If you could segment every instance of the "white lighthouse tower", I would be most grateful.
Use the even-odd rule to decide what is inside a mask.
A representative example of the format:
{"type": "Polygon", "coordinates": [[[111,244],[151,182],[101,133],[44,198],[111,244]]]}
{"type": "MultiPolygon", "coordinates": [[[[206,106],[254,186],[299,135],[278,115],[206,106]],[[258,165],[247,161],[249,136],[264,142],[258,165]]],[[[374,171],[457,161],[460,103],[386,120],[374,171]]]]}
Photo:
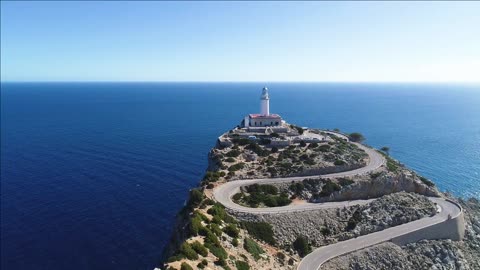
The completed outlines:
{"type": "Polygon", "coordinates": [[[261,115],[265,116],[269,116],[270,115],[269,110],[269,99],[268,88],[266,87],[264,87],[262,91],[261,100],[261,109],[260,111],[261,115]]]}

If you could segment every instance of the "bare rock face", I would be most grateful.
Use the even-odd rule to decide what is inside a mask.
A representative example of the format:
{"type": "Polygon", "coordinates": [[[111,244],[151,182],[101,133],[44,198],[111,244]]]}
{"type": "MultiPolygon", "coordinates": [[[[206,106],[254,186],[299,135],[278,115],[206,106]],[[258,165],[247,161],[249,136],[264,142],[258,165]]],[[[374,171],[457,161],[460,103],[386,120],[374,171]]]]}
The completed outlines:
{"type": "Polygon", "coordinates": [[[440,196],[440,194],[435,187],[430,187],[425,184],[416,176],[409,173],[402,172],[397,174],[387,173],[385,172],[376,177],[367,176],[367,178],[358,179],[352,184],[343,188],[339,191],[333,193],[327,197],[323,197],[312,200],[314,202],[340,201],[361,199],[376,198],[384,195],[402,191],[411,192],[428,196],[440,196]]]}
{"type": "Polygon", "coordinates": [[[466,226],[465,240],[456,242],[449,240],[423,240],[416,243],[412,243],[401,247],[389,242],[381,244],[333,259],[322,266],[322,269],[356,269],[360,270],[367,269],[371,270],[382,269],[443,269],[467,270],[480,269],[480,202],[476,199],[470,199],[466,201],[459,200],[464,210],[466,226]]]}
{"type": "Polygon", "coordinates": [[[328,209],[323,209],[305,212],[297,212],[278,214],[256,214],[234,213],[240,220],[258,222],[267,222],[272,225],[276,242],[281,246],[289,246],[300,235],[308,236],[313,246],[321,246],[381,230],[435,214],[436,209],[435,205],[425,197],[421,195],[410,193],[401,192],[382,197],[364,205],[358,205],[346,208],[328,209]]]}

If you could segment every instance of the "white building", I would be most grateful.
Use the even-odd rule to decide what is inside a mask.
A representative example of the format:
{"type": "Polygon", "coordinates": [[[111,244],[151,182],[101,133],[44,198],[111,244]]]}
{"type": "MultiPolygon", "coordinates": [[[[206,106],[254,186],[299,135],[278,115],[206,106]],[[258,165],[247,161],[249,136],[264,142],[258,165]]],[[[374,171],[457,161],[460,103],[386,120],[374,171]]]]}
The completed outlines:
{"type": "Polygon", "coordinates": [[[260,114],[250,114],[245,117],[243,122],[243,126],[247,128],[250,127],[274,127],[282,125],[282,118],[277,114],[270,114],[269,107],[269,102],[270,100],[268,92],[268,88],[264,87],[262,90],[262,94],[260,100],[261,100],[260,107],[260,114]]]}

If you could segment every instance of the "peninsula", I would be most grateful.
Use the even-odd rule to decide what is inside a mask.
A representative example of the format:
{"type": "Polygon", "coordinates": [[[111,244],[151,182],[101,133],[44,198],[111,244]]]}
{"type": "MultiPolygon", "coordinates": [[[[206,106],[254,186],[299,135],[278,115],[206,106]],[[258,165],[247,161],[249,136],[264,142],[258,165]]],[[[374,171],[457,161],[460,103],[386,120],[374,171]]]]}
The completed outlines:
{"type": "Polygon", "coordinates": [[[260,100],[260,113],[246,115],[239,125],[219,136],[215,147],[210,151],[207,171],[198,188],[191,190],[187,203],[178,215],[170,244],[163,253],[162,269],[302,269],[480,269],[480,213],[478,200],[460,200],[438,191],[433,182],[419,175],[388,155],[388,147],[380,151],[363,144],[364,137],[359,133],[344,134],[337,130],[333,131],[302,127],[287,123],[280,115],[270,113],[270,97],[268,88],[263,88],[260,100]]]}

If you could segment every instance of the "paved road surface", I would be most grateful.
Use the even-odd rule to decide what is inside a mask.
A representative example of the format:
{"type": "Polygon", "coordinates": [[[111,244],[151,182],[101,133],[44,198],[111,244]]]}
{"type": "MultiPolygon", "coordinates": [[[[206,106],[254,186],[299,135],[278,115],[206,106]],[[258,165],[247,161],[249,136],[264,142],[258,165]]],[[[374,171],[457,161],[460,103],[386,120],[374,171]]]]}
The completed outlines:
{"type": "MultiPolygon", "coordinates": [[[[231,198],[232,196],[240,191],[240,187],[251,185],[257,183],[262,184],[286,182],[297,181],[301,181],[307,177],[304,176],[300,177],[268,178],[263,179],[241,180],[228,182],[214,189],[213,193],[216,200],[226,207],[235,211],[253,213],[274,213],[311,210],[317,209],[334,208],[367,203],[372,200],[360,200],[341,202],[313,203],[309,203],[270,208],[252,208],[239,205],[233,202],[231,198]]],[[[385,160],[383,156],[375,150],[359,144],[355,144],[368,153],[369,159],[366,166],[364,167],[349,171],[342,172],[323,175],[319,176],[322,178],[344,177],[364,174],[368,173],[380,167],[384,164],[385,160]]]]}
{"type": "MultiPolygon", "coordinates": [[[[393,227],[377,232],[322,247],[316,249],[302,260],[298,269],[305,270],[319,269],[323,263],[335,257],[389,240],[395,237],[399,236],[427,227],[440,223],[448,219],[449,215],[453,218],[460,214],[461,210],[454,204],[440,198],[432,198],[428,198],[438,205],[441,211],[436,215],[393,227]]],[[[232,196],[240,191],[240,187],[251,185],[257,183],[262,184],[297,181],[301,181],[308,177],[286,177],[282,178],[273,178],[231,181],[219,186],[214,189],[213,194],[216,200],[229,209],[242,212],[261,214],[266,213],[277,213],[297,211],[308,211],[318,209],[345,207],[361,204],[365,204],[373,200],[358,200],[338,202],[314,203],[309,203],[269,208],[251,208],[239,205],[232,201],[232,196]]],[[[344,177],[365,174],[370,172],[382,166],[385,162],[385,158],[375,150],[354,142],[370,156],[366,166],[358,169],[337,173],[318,176],[322,178],[344,177]]],[[[335,135],[347,139],[344,135],[333,133],[335,135]]]]}
{"type": "Polygon", "coordinates": [[[335,257],[374,245],[391,240],[393,238],[418,230],[440,223],[448,219],[449,214],[453,219],[460,214],[461,209],[454,204],[443,199],[430,197],[429,199],[436,203],[440,207],[441,212],[431,217],[424,218],[397,226],[355,238],[315,249],[312,253],[303,258],[297,269],[302,270],[319,270],[322,264],[335,257]]]}

